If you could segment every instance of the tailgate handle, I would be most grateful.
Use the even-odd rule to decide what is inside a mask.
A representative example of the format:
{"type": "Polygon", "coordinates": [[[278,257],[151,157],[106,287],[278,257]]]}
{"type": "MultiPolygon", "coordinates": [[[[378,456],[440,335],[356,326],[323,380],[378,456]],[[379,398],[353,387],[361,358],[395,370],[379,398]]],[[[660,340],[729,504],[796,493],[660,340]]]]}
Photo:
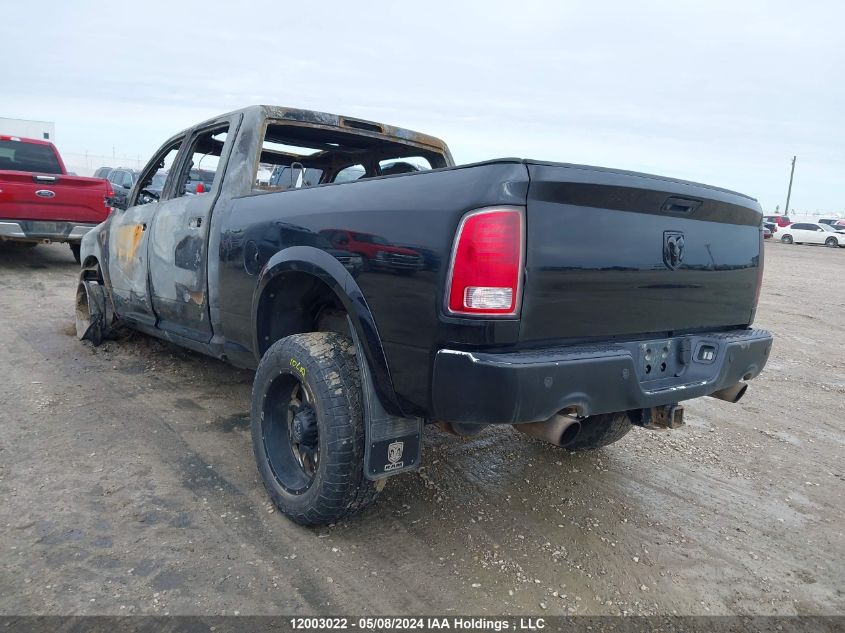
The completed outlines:
{"type": "Polygon", "coordinates": [[[44,175],[39,175],[35,174],[37,175],[33,175],[33,182],[46,182],[55,183],[60,179],[56,176],[44,175]]]}
{"type": "Polygon", "coordinates": [[[678,213],[692,213],[701,206],[702,202],[699,200],[677,197],[669,197],[664,203],[661,208],[661,212],[678,213]]]}

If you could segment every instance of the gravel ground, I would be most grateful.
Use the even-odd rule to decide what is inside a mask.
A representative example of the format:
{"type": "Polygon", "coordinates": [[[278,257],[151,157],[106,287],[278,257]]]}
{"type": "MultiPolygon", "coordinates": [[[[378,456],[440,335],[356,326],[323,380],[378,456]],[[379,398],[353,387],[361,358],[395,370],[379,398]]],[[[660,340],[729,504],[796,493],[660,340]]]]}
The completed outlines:
{"type": "Polygon", "coordinates": [[[75,340],[72,307],[77,272],[66,246],[0,249],[0,614],[380,614],[845,614],[844,462],[845,342],[845,249],[766,244],[766,274],[757,324],[776,333],[771,363],[738,406],[707,398],[687,403],[687,426],[667,433],[636,429],[617,444],[588,454],[571,454],[502,427],[467,441],[427,429],[422,470],[391,479],[374,508],[327,528],[305,529],[290,523],[270,506],[254,468],[247,421],[252,374],[139,334],[95,348],[75,340]]]}

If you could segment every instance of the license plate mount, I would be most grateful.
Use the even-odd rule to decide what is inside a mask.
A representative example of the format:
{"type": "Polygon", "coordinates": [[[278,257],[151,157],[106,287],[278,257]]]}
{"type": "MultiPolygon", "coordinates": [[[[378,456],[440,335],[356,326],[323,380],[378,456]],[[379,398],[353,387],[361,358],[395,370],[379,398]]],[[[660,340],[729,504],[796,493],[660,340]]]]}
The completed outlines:
{"type": "Polygon", "coordinates": [[[674,376],[677,369],[677,342],[671,339],[664,339],[639,343],[639,355],[638,370],[641,381],[657,380],[663,378],[674,376]]]}

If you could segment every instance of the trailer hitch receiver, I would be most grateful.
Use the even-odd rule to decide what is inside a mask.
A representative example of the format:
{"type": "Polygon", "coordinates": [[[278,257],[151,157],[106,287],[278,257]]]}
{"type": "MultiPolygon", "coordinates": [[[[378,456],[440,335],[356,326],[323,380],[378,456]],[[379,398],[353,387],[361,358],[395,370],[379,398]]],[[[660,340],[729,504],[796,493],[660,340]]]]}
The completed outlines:
{"type": "Polygon", "coordinates": [[[644,428],[652,430],[673,429],[678,428],[684,425],[684,409],[683,405],[677,404],[669,404],[629,412],[629,417],[633,423],[644,428]]]}

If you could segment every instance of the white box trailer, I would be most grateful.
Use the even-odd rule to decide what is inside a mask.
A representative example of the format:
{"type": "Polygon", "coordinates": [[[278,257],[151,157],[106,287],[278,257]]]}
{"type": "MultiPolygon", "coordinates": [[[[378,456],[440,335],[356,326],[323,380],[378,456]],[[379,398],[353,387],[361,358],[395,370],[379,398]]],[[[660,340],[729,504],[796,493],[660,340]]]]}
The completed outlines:
{"type": "Polygon", "coordinates": [[[0,135],[6,135],[30,138],[55,142],[55,125],[53,122],[30,120],[6,118],[0,116],[0,135]]]}

